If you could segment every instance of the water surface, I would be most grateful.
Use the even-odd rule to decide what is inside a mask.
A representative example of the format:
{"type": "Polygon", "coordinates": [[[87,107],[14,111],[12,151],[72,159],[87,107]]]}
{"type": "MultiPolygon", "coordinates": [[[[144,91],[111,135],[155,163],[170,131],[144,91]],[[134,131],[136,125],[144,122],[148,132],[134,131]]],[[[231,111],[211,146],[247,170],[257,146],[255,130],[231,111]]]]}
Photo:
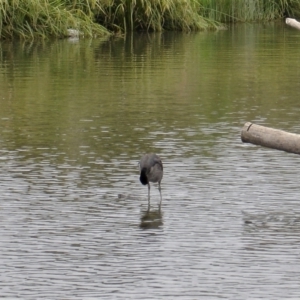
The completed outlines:
{"type": "Polygon", "coordinates": [[[245,122],[250,121],[263,125],[299,133],[299,104],[300,36],[298,31],[279,24],[242,25],[220,32],[140,34],[121,40],[50,41],[43,44],[2,43],[0,77],[0,259],[1,263],[0,294],[2,298],[41,299],[287,299],[300,297],[300,264],[299,243],[300,223],[298,155],[241,143],[240,131],[245,122]],[[159,194],[155,184],[151,188],[151,209],[147,212],[147,188],[139,183],[138,162],[144,152],[157,152],[164,161],[163,196],[162,211],[158,210],[159,194]]]}

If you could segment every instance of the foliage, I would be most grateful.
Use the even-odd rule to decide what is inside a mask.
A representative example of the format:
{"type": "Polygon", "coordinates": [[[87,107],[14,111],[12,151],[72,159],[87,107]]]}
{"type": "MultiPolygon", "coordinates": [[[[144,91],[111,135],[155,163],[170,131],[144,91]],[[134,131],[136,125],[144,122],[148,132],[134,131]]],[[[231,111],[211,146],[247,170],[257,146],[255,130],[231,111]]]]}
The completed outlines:
{"type": "Polygon", "coordinates": [[[58,37],[66,36],[68,28],[76,29],[87,37],[108,35],[108,29],[115,32],[125,32],[137,30],[153,31],[172,30],[180,30],[184,31],[197,30],[221,27],[221,23],[233,22],[266,21],[282,18],[283,16],[296,17],[300,15],[300,0],[294,0],[167,0],[29,0],[2,0],[0,4],[0,37],[5,38],[22,37],[20,38],[49,37],[53,36],[58,37]]]}
{"type": "Polygon", "coordinates": [[[300,17],[300,1],[298,0],[282,0],[282,2],[284,2],[285,11],[285,15],[289,17],[294,17],[292,18],[300,17]]]}
{"type": "Polygon", "coordinates": [[[33,38],[37,36],[45,38],[51,36],[66,36],[68,28],[73,28],[80,31],[83,34],[87,36],[104,35],[108,33],[106,29],[93,21],[92,17],[91,8],[88,1],[84,1],[84,6],[82,3],[69,5],[64,1],[54,0],[32,0],[28,1],[16,0],[12,0],[8,1],[0,1],[0,34],[1,38],[11,38],[15,37],[28,38],[33,38]]]}
{"type": "Polygon", "coordinates": [[[268,21],[278,19],[284,16],[294,16],[300,13],[300,1],[298,0],[227,0],[198,0],[205,9],[204,15],[208,18],[216,21],[228,23],[229,22],[238,22],[261,21],[268,21]]]}
{"type": "Polygon", "coordinates": [[[144,30],[150,31],[173,30],[181,30],[185,31],[212,28],[212,27],[216,28],[218,23],[210,20],[201,15],[202,8],[201,4],[196,0],[155,0],[137,0],[133,1],[125,0],[108,0],[106,1],[100,1],[102,9],[98,11],[97,17],[98,21],[113,30],[117,28],[123,31],[144,30]]]}

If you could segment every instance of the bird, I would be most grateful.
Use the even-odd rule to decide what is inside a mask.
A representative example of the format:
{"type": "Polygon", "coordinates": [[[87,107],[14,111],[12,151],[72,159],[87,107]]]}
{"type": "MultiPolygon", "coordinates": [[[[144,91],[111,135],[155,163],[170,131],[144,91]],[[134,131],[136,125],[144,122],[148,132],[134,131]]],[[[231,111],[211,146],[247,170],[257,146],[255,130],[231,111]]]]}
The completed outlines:
{"type": "Polygon", "coordinates": [[[163,165],[161,160],[159,156],[153,153],[149,153],[142,156],[139,163],[140,167],[140,182],[144,185],[148,185],[148,208],[150,205],[150,182],[157,183],[158,183],[158,189],[160,193],[160,202],[159,209],[161,206],[162,201],[161,186],[161,181],[163,177],[163,165]]]}

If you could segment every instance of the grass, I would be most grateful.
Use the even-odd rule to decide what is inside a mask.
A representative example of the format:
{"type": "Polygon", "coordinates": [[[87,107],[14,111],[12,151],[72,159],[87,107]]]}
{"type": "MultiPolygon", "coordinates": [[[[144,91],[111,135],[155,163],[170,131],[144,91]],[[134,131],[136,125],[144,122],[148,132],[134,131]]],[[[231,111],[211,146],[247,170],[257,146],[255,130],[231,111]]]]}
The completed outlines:
{"type": "Polygon", "coordinates": [[[212,21],[201,15],[202,7],[198,0],[155,0],[137,0],[133,1],[125,0],[109,0],[106,2],[102,1],[102,9],[97,12],[97,20],[112,30],[116,29],[116,28],[124,32],[138,30],[152,31],[173,30],[179,30],[183,31],[198,30],[210,28],[217,28],[218,22],[212,21]]]}
{"type": "Polygon", "coordinates": [[[205,9],[205,16],[210,19],[220,22],[228,23],[229,22],[246,22],[269,21],[279,19],[285,16],[295,16],[300,14],[300,1],[298,0],[227,0],[198,0],[205,9]]]}
{"type": "Polygon", "coordinates": [[[67,28],[73,28],[79,30],[82,34],[88,37],[103,36],[109,34],[109,31],[121,33],[138,30],[151,31],[174,30],[188,31],[195,30],[215,29],[220,27],[222,23],[234,22],[267,21],[284,17],[282,16],[296,17],[300,15],[300,0],[294,0],[32,0],[28,1],[22,0],[2,0],[0,4],[0,35],[2,39],[20,38],[51,37],[63,37],[67,35],[67,28]]]}
{"type": "Polygon", "coordinates": [[[0,1],[0,35],[2,39],[10,39],[15,37],[22,38],[49,37],[53,36],[58,37],[62,37],[67,35],[67,28],[73,28],[78,30],[83,34],[90,37],[98,35],[102,36],[109,33],[106,28],[94,22],[91,11],[92,7],[88,5],[89,1],[83,1],[83,3],[77,3],[80,1],[75,1],[76,4],[71,4],[72,0],[68,6],[65,1],[55,0],[32,0],[28,1],[16,0],[12,0],[8,1],[0,1]]]}

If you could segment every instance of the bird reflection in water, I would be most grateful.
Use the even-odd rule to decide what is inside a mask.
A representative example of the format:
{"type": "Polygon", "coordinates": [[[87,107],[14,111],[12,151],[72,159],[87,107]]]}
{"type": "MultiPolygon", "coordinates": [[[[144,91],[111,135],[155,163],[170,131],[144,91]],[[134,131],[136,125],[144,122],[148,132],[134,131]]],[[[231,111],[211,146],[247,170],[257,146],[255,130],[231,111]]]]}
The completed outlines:
{"type": "Polygon", "coordinates": [[[145,229],[154,229],[158,228],[163,225],[163,216],[162,212],[160,208],[156,210],[150,210],[150,206],[147,207],[149,208],[145,211],[142,211],[140,226],[140,228],[145,229]]]}

